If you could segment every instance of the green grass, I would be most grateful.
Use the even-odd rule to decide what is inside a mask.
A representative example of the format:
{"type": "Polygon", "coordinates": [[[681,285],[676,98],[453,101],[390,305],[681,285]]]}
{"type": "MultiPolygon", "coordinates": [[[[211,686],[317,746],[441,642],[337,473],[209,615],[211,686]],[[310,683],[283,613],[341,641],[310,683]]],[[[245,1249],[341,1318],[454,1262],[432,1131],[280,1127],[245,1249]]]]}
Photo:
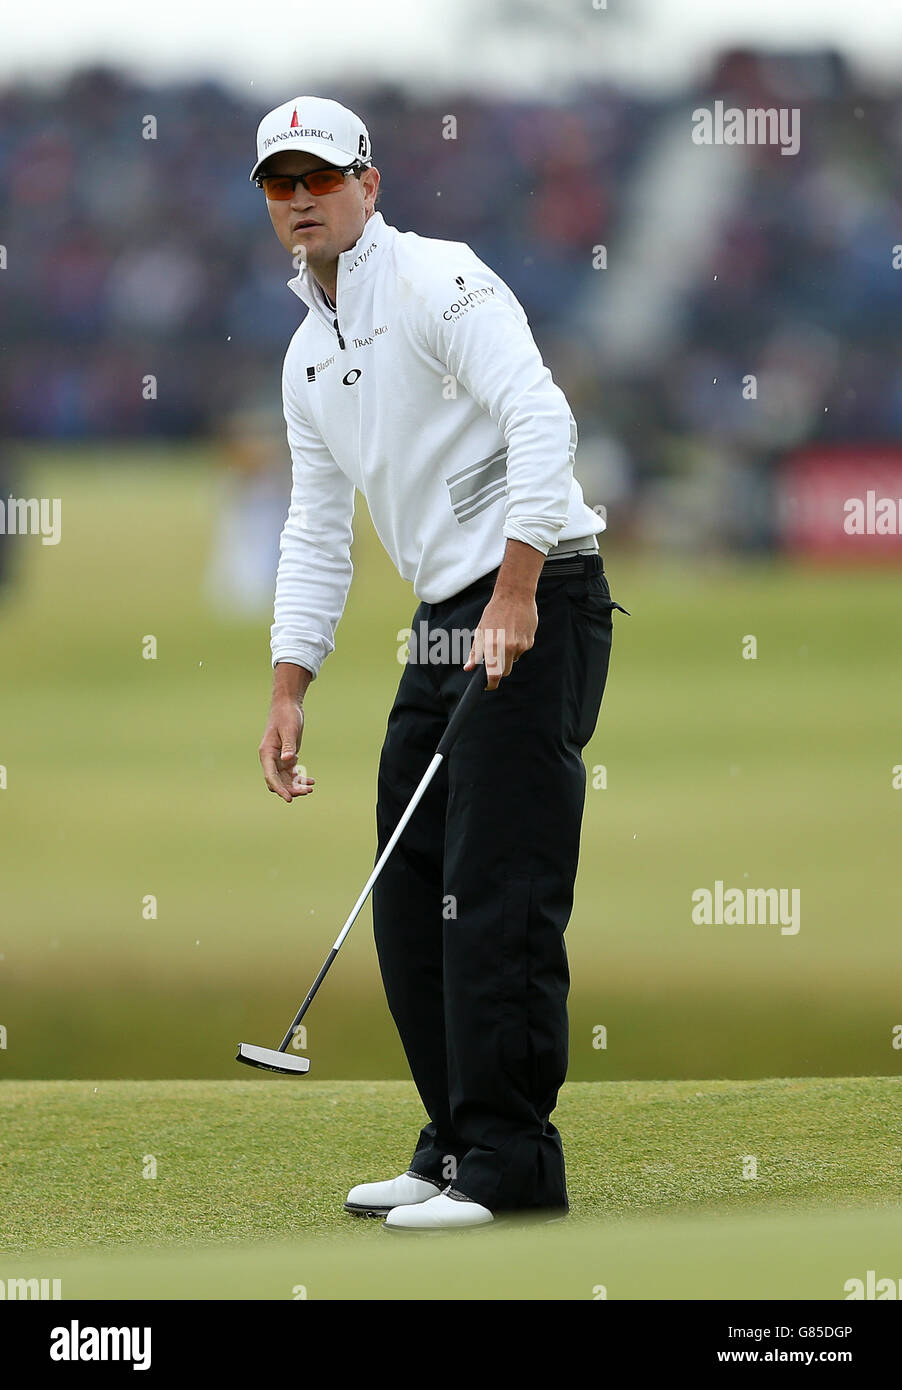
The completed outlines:
{"type": "MultiPolygon", "coordinates": [[[[60,1278],[63,1299],[260,1300],[577,1300],[842,1300],[848,1279],[866,1279],[869,1268],[880,1278],[898,1279],[902,1206],[881,1211],[640,1218],[624,1223],[514,1230],[494,1229],[422,1240],[391,1236],[380,1229],[367,1241],[356,1230],[331,1241],[292,1240],[221,1249],[202,1248],[176,1252],[134,1252],[0,1259],[0,1277],[60,1278]]],[[[831,1325],[843,1324],[841,1312],[831,1325]]]]}
{"type": "MultiPolygon", "coordinates": [[[[303,760],[318,780],[313,798],[289,808],[264,791],[256,754],[269,700],[269,618],[227,620],[206,610],[202,596],[216,464],[210,450],[33,451],[22,492],[63,498],[63,540],[57,548],[27,544],[21,584],[0,600],[0,759],[9,783],[0,794],[3,889],[0,947],[0,1023],[8,1030],[0,1070],[5,1077],[233,1076],[237,1040],[278,1041],[372,867],[376,766],[388,710],[399,678],[396,631],[410,622],[416,599],[394,572],[358,503],[354,584],[333,655],[309,694],[303,760]],[[157,635],[159,659],[141,660],[141,638],[157,635]],[[154,893],[158,919],[143,920],[142,898],[154,893]]],[[[603,546],[613,592],[633,616],[617,615],[613,667],[598,728],[584,755],[590,774],[575,904],[568,935],[572,977],[571,1079],[896,1074],[902,1053],[891,1045],[898,1006],[899,839],[902,798],[890,781],[902,754],[898,725],[898,578],[891,571],[827,572],[774,563],[709,563],[688,568],[603,546]],[[691,925],[690,894],[720,878],[729,885],[800,888],[803,928],[792,938],[774,928],[691,925]],[[740,659],[745,634],[758,636],[758,660],[740,659]],[[592,768],[607,767],[607,789],[592,789],[592,768]],[[597,1024],[608,1028],[607,1049],[592,1047],[597,1024]]],[[[407,1068],[385,1005],[365,908],[308,1020],[323,1076],[407,1078],[407,1068]]]]}
{"type": "Polygon", "coordinates": [[[62,1277],[64,1297],[287,1298],[302,1284],[309,1298],[592,1298],[601,1284],[612,1298],[842,1298],[844,1281],[876,1268],[880,1277],[897,1277],[902,1217],[898,1187],[898,1157],[902,1135],[898,1081],[878,1078],[568,1084],[556,1114],[567,1148],[571,1217],[559,1227],[525,1223],[436,1239],[392,1237],[377,1222],[348,1217],[340,1208],[350,1184],[403,1171],[423,1115],[410,1084],[253,1079],[231,1082],[7,1082],[0,1090],[3,1149],[0,1159],[0,1277],[62,1277]],[[758,1178],[742,1178],[746,1158],[757,1159],[758,1178]],[[150,1155],[157,1161],[156,1177],[143,1177],[150,1155]]]}

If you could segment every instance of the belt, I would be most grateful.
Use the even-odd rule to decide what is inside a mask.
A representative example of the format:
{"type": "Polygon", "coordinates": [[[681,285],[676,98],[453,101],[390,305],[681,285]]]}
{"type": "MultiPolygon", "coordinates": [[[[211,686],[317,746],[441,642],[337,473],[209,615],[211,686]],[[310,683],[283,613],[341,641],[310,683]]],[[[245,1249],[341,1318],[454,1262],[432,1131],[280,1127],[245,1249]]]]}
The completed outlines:
{"type": "MultiPolygon", "coordinates": [[[[564,542],[553,548],[547,555],[538,579],[575,574],[582,575],[586,573],[587,557],[600,555],[595,534],[564,542]]],[[[499,570],[498,566],[467,586],[457,595],[453,596],[456,602],[462,595],[467,595],[481,590],[496,580],[499,570]]],[[[451,602],[450,598],[439,602],[451,602]]]]}
{"type": "Polygon", "coordinates": [[[562,576],[568,574],[583,574],[585,569],[584,560],[585,555],[598,555],[599,548],[594,534],[588,536],[565,541],[552,548],[546,557],[540,576],[549,575],[562,576]]]}
{"type": "Polygon", "coordinates": [[[599,548],[594,533],[587,536],[567,540],[560,542],[549,551],[546,557],[546,563],[550,560],[555,560],[560,556],[576,553],[597,553],[599,548]]]}

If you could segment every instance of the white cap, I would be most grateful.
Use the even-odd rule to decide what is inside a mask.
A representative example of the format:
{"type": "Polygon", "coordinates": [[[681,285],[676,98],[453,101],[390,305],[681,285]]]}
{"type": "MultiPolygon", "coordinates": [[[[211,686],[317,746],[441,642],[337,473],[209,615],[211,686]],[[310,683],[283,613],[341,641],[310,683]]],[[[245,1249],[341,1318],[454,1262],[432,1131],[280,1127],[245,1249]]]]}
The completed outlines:
{"type": "Polygon", "coordinates": [[[307,96],[300,96],[281,105],[268,113],[259,124],[257,132],[257,160],[249,179],[254,180],[263,162],[272,155],[284,150],[309,152],[338,167],[345,167],[357,161],[371,164],[372,154],[369,133],[361,120],[351,111],[334,100],[307,96]]]}

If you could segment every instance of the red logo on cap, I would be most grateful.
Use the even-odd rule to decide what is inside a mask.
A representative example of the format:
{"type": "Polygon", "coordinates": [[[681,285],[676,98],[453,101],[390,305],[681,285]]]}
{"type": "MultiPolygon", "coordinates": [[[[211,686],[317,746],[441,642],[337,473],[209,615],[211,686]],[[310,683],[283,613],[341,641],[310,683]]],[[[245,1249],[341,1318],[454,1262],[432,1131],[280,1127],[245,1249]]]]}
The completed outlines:
{"type": "Polygon", "coordinates": [[[298,127],[299,125],[297,110],[295,109],[290,123],[290,127],[293,128],[298,127]]]}

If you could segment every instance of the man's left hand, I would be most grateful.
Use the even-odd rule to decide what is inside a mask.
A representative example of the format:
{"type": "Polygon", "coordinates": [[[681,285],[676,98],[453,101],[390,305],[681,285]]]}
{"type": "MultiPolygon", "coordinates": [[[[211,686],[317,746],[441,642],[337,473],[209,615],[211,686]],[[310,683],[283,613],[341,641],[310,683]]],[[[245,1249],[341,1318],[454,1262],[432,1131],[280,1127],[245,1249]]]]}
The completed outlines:
{"type": "Polygon", "coordinates": [[[495,690],[503,677],[510,674],[515,661],[533,645],[538,624],[538,615],[534,594],[523,593],[517,594],[495,592],[484,610],[475,632],[470,654],[463,669],[472,670],[484,658],[487,671],[487,690],[495,690]]]}

